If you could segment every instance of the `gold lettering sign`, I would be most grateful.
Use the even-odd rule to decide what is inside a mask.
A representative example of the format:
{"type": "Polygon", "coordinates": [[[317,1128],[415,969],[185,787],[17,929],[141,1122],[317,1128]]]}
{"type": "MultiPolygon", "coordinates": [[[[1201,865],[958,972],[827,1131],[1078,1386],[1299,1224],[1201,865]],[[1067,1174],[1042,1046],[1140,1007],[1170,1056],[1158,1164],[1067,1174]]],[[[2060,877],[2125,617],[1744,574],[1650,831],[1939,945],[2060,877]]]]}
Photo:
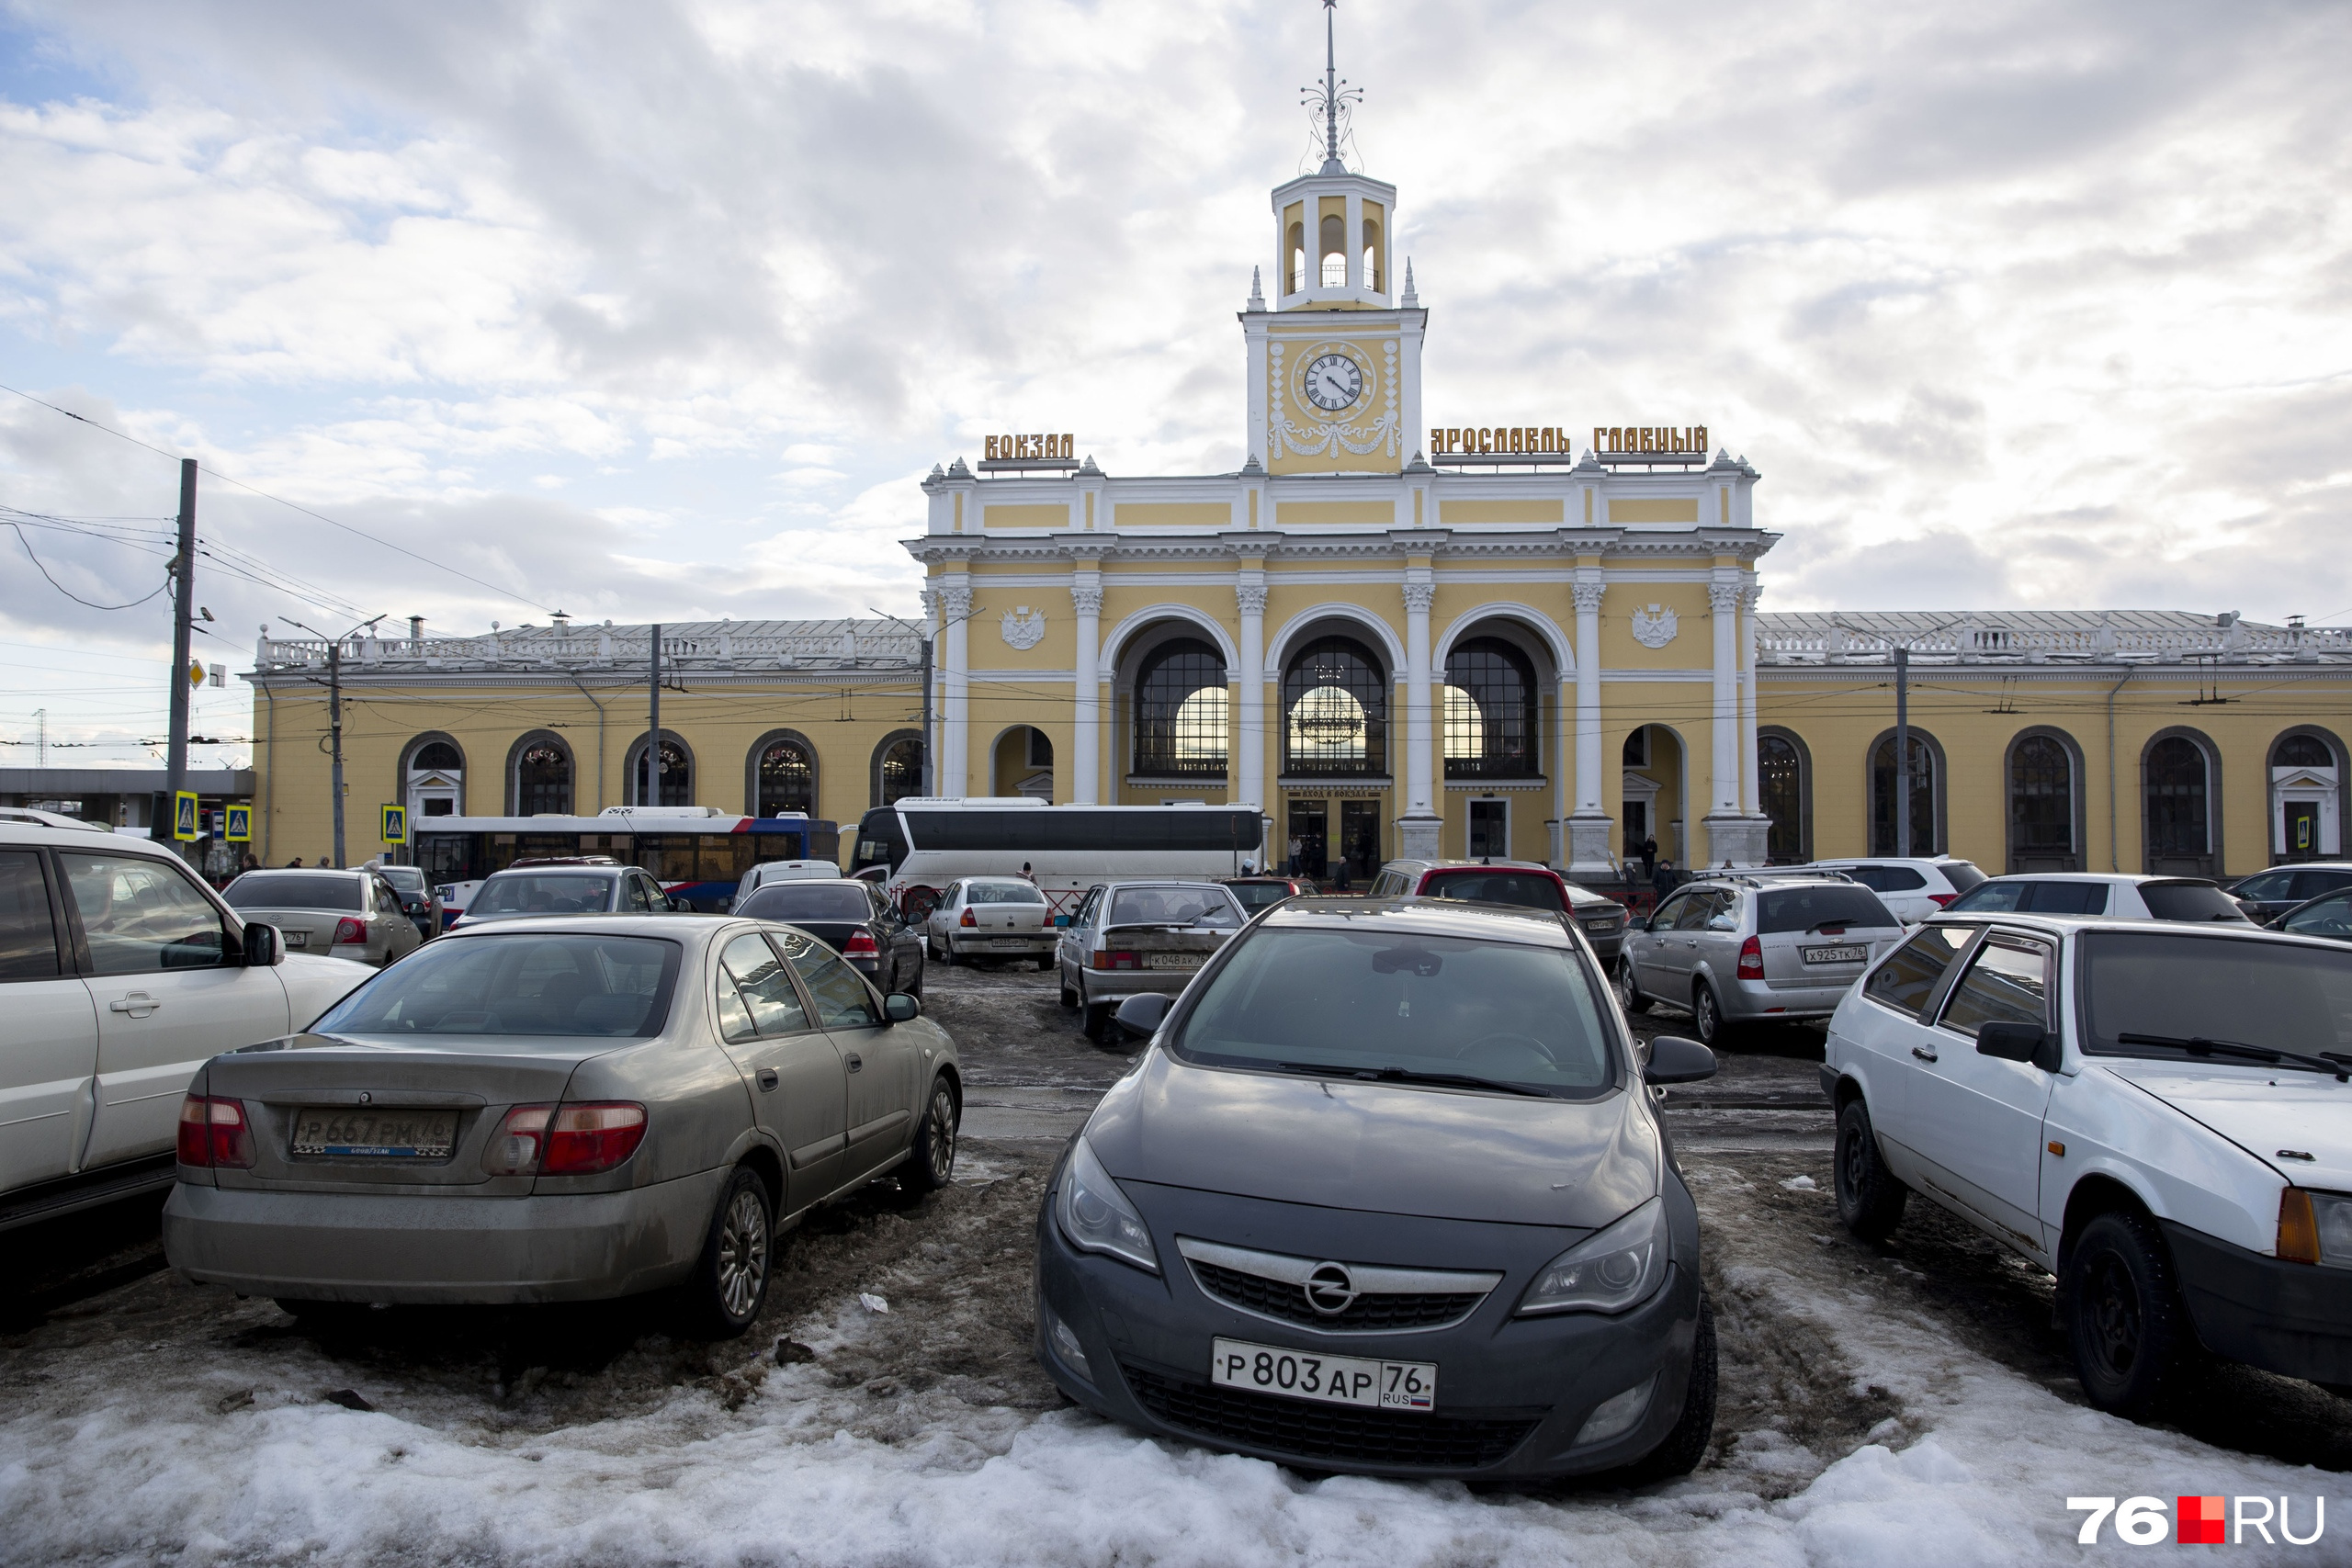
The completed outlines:
{"type": "Polygon", "coordinates": [[[994,461],[1052,459],[1069,459],[1074,456],[1074,434],[1066,433],[1057,434],[1042,434],[991,435],[985,438],[984,460],[994,461]]]}
{"type": "Polygon", "coordinates": [[[1710,446],[1708,426],[1684,427],[1593,427],[1592,446],[1598,452],[1629,455],[1705,455],[1710,446]]]}
{"type": "Polygon", "coordinates": [[[1432,427],[1429,433],[1429,451],[1430,456],[1500,454],[1567,457],[1570,454],[1571,439],[1566,427],[1493,426],[1486,427],[1432,427]]]}

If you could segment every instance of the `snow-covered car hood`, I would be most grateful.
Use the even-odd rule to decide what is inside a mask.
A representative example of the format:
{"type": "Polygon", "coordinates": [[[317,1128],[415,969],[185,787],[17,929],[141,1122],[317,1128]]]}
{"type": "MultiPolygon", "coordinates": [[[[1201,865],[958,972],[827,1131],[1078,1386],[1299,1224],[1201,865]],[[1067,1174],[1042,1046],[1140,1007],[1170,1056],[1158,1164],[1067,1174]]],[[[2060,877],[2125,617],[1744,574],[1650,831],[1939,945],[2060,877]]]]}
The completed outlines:
{"type": "Polygon", "coordinates": [[[1662,1154],[1655,1129],[1630,1092],[1578,1101],[1189,1066],[1154,1048],[1136,1071],[1111,1089],[1089,1122],[1085,1134],[1110,1174],[1119,1178],[1296,1203],[1459,1220],[1594,1227],[1611,1222],[1658,1191],[1662,1154]]]}
{"type": "Polygon", "coordinates": [[[289,1027],[297,1032],[304,1031],[323,1012],[378,972],[354,961],[311,954],[288,953],[276,970],[286,991],[289,1006],[289,1027]]]}
{"type": "Polygon", "coordinates": [[[2098,1066],[2157,1098],[2265,1161],[2294,1185],[2352,1191],[2352,1085],[2309,1070],[2101,1058],[2098,1066]],[[2282,1149],[2312,1156],[2309,1162],[2279,1156],[2282,1149]]]}

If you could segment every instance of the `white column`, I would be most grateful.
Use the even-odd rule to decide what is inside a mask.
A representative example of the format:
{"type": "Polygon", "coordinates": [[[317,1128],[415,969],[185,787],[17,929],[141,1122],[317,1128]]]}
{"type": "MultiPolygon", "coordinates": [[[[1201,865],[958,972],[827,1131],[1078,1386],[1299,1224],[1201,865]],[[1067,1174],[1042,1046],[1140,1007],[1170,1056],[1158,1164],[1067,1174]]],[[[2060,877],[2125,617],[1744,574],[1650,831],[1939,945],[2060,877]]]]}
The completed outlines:
{"type": "Polygon", "coordinates": [[[967,763],[968,717],[968,667],[967,624],[972,609],[972,594],[967,575],[958,573],[946,579],[938,592],[944,648],[941,680],[944,733],[938,786],[943,795],[954,797],[970,794],[967,763]]]}
{"type": "Polygon", "coordinates": [[[1101,732],[1099,659],[1099,616],[1102,602],[1099,571],[1081,570],[1075,573],[1071,597],[1076,615],[1075,696],[1069,799],[1077,805],[1099,804],[1101,767],[1101,732]]]}
{"type": "Polygon", "coordinates": [[[1734,576],[1712,582],[1709,592],[1713,650],[1710,807],[1703,823],[1707,832],[1706,864],[1748,866],[1761,862],[1764,838],[1755,814],[1742,811],[1743,776],[1753,771],[1741,765],[1739,750],[1744,727],[1741,721],[1739,609],[1745,597],[1745,585],[1734,576]]]}
{"type": "Polygon", "coordinates": [[[1234,803],[1263,807],[1265,794],[1264,771],[1265,719],[1263,655],[1263,615],[1268,595],[1261,570],[1244,570],[1236,589],[1239,615],[1238,670],[1234,673],[1240,691],[1238,716],[1238,747],[1228,765],[1235,770],[1229,780],[1228,799],[1234,803]]]}
{"type": "Polygon", "coordinates": [[[1399,818],[1399,849],[1404,857],[1434,857],[1439,853],[1442,818],[1434,807],[1431,704],[1430,612],[1435,596],[1432,576],[1428,568],[1408,569],[1403,591],[1407,613],[1407,727],[1405,808],[1399,818]]]}
{"type": "Polygon", "coordinates": [[[1589,879],[1609,877],[1614,870],[1610,841],[1612,820],[1606,814],[1600,678],[1600,614],[1607,588],[1600,568],[1579,568],[1572,591],[1576,613],[1576,672],[1574,809],[1568,823],[1569,875],[1589,879]]]}
{"type": "Polygon", "coordinates": [[[1759,585],[1749,585],[1742,594],[1741,711],[1742,804],[1744,812],[1750,817],[1761,817],[1758,761],[1758,694],[1757,682],[1757,636],[1756,607],[1762,592],[1759,585]]]}

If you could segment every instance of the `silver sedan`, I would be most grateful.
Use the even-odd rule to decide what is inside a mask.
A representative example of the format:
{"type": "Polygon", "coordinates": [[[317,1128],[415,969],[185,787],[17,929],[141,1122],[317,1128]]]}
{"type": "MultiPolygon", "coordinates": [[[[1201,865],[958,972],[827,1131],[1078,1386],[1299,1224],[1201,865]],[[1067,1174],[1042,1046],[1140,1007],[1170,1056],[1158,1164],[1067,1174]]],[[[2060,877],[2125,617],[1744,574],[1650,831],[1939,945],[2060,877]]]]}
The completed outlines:
{"type": "Polygon", "coordinates": [[[889,1172],[914,1196],[951,1180],[963,1088],[955,1042],[908,996],[883,997],[828,947],[795,928],[717,916],[515,920],[452,933],[359,988],[302,1034],[216,1055],[197,1076],[181,1112],[177,1179],[164,1218],[168,1261],[187,1278],[274,1298],[299,1316],[356,1303],[517,1303],[593,1299],[673,1289],[698,1332],[736,1336],[757,1316],[769,1277],[771,1237],[808,1209],[889,1172]]]}
{"type": "Polygon", "coordinates": [[[245,919],[277,926],[289,951],[347,959],[381,968],[413,951],[425,941],[400,893],[379,874],[369,870],[320,869],[258,869],[243,873],[226,887],[222,896],[245,919]]]}

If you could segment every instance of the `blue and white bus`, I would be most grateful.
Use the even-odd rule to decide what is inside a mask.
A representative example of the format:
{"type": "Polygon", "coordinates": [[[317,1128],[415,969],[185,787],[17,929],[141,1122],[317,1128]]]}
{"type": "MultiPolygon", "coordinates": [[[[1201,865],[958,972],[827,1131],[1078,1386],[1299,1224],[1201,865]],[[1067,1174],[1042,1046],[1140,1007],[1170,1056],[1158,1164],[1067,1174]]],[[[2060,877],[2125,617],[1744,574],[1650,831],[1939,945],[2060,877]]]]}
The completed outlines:
{"type": "Polygon", "coordinates": [[[1197,803],[1144,806],[1053,805],[1026,796],[956,798],[908,797],[866,812],[859,823],[851,863],[851,874],[881,878],[893,902],[911,914],[929,906],[950,882],[970,875],[1028,875],[1046,894],[1054,914],[1069,914],[1097,884],[1131,877],[1219,878],[1263,868],[1266,820],[1255,807],[1197,803]]]}
{"type": "Polygon", "coordinates": [[[714,807],[608,807],[597,816],[430,817],[413,818],[415,860],[443,898],[445,920],[461,913],[479,882],[520,860],[602,855],[648,871],[673,898],[684,899],[697,912],[723,912],[735,897],[738,882],[752,864],[779,860],[839,860],[839,830],[836,822],[797,813],[761,818],[722,813],[714,807]]]}

